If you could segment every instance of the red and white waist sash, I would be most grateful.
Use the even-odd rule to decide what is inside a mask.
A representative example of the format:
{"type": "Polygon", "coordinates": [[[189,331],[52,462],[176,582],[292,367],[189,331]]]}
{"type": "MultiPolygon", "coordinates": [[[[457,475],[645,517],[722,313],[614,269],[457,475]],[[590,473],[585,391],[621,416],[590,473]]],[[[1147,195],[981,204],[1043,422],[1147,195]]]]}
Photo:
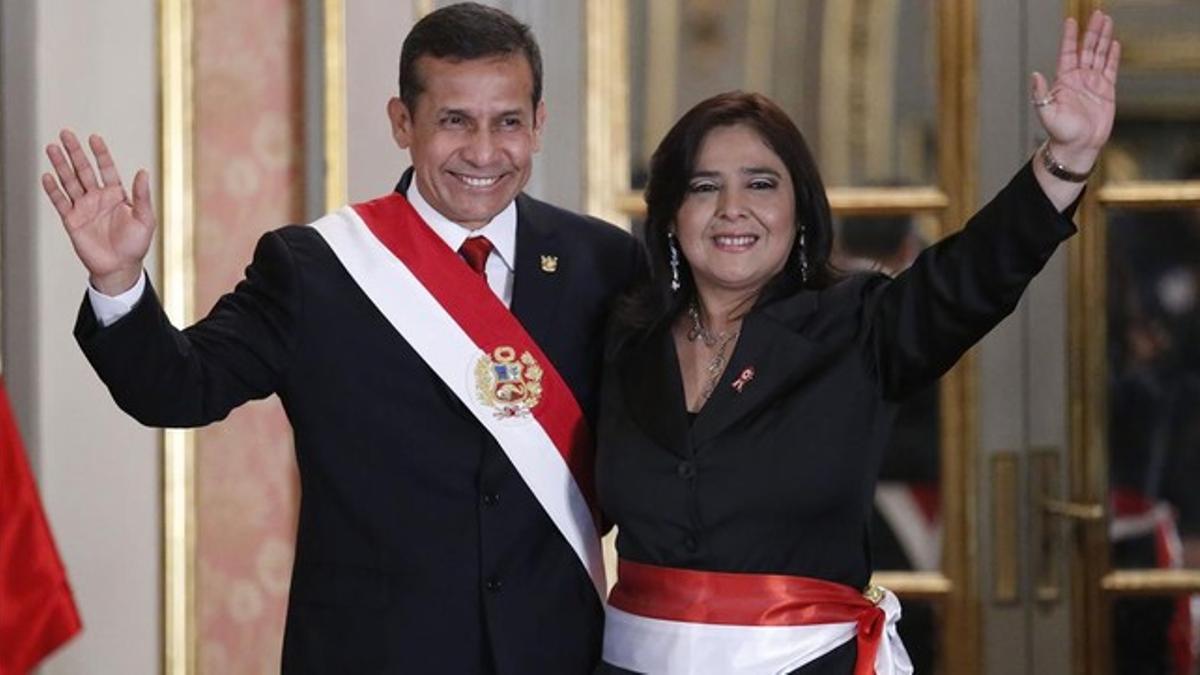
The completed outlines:
{"type": "Polygon", "coordinates": [[[876,586],[863,594],[848,586],[818,579],[780,575],[711,572],[654,566],[621,560],[618,567],[618,581],[608,600],[602,658],[608,663],[640,673],[679,675],[787,673],[817,659],[853,639],[857,639],[858,658],[854,675],[909,675],[914,669],[896,630],[901,608],[894,594],[876,586]]]}
{"type": "Polygon", "coordinates": [[[593,443],[581,409],[561,375],[515,317],[491,291],[483,278],[473,272],[418,215],[404,197],[396,193],[370,202],[345,207],[314,222],[311,226],[322,236],[354,281],[397,331],[496,440],[587,571],[601,599],[606,587],[592,481],[593,443]]]}

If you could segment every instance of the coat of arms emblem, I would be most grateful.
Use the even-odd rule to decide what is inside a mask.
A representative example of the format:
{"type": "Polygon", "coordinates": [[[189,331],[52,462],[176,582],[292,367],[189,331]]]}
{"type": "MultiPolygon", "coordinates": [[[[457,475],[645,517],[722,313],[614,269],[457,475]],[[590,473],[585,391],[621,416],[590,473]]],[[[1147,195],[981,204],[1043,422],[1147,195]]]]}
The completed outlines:
{"type": "Polygon", "coordinates": [[[498,346],[490,353],[480,356],[474,369],[476,392],[481,403],[493,409],[496,417],[500,419],[527,417],[539,402],[543,391],[542,385],[543,369],[529,352],[522,352],[519,357],[515,348],[508,346],[498,346]]]}

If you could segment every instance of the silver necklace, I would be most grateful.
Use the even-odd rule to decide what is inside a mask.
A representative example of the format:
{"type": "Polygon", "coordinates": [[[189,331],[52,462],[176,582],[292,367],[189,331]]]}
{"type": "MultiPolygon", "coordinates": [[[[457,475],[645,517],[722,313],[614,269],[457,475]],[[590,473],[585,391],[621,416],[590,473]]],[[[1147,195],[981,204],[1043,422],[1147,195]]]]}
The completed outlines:
{"type": "Polygon", "coordinates": [[[691,343],[700,338],[705,346],[711,348],[715,346],[721,341],[726,339],[730,333],[728,329],[719,333],[714,333],[703,325],[697,303],[694,299],[688,306],[688,314],[691,321],[691,326],[687,333],[687,338],[691,343]]]}
{"type": "Polygon", "coordinates": [[[710,398],[718,383],[728,361],[728,349],[730,344],[734,342],[739,334],[739,330],[726,330],[715,334],[702,324],[697,304],[694,300],[689,306],[688,312],[692,325],[687,334],[687,339],[691,342],[695,342],[699,338],[707,348],[716,348],[716,352],[712,357],[706,367],[706,384],[701,393],[700,404],[702,405],[710,398]]]}

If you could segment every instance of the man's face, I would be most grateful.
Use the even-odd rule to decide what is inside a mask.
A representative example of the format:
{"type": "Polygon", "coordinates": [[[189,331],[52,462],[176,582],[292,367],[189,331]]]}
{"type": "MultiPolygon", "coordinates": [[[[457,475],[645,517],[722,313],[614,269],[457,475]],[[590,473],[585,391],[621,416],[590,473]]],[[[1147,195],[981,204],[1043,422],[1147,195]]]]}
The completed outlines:
{"type": "Polygon", "coordinates": [[[417,186],[430,205],[448,219],[473,230],[483,226],[504,209],[527,184],[532,165],[532,155],[540,149],[540,138],[546,107],[540,101],[535,110],[532,101],[533,84],[531,68],[522,54],[459,61],[424,56],[417,60],[417,70],[424,87],[412,112],[397,97],[389,100],[388,111],[396,144],[410,152],[417,186]]]}

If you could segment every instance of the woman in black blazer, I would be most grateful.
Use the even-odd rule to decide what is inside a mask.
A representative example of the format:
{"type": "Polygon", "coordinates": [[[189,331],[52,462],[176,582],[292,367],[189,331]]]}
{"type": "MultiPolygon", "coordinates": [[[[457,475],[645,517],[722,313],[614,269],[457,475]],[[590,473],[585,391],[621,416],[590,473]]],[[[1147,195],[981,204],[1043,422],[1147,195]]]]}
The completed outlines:
{"type": "Polygon", "coordinates": [[[758,94],[731,93],[705,100],[683,116],[663,140],[651,161],[646,231],[654,277],[618,311],[609,336],[598,433],[598,488],[603,509],[618,528],[619,578],[608,608],[602,672],[730,673],[735,672],[868,673],[912,672],[894,626],[900,607],[890,592],[867,586],[871,573],[865,532],[878,470],[899,399],[936,379],[1014,308],[1027,285],[1075,228],[1070,220],[1085,180],[1111,130],[1119,46],[1112,38],[1112,19],[1097,12],[1078,46],[1074,21],[1067,21],[1055,84],[1034,74],[1033,102],[1049,139],[1001,192],[957,233],[927,250],[908,271],[891,280],[879,274],[838,277],[828,266],[832,237],[830,212],[821,180],[799,131],[776,105],[758,94]]]}

